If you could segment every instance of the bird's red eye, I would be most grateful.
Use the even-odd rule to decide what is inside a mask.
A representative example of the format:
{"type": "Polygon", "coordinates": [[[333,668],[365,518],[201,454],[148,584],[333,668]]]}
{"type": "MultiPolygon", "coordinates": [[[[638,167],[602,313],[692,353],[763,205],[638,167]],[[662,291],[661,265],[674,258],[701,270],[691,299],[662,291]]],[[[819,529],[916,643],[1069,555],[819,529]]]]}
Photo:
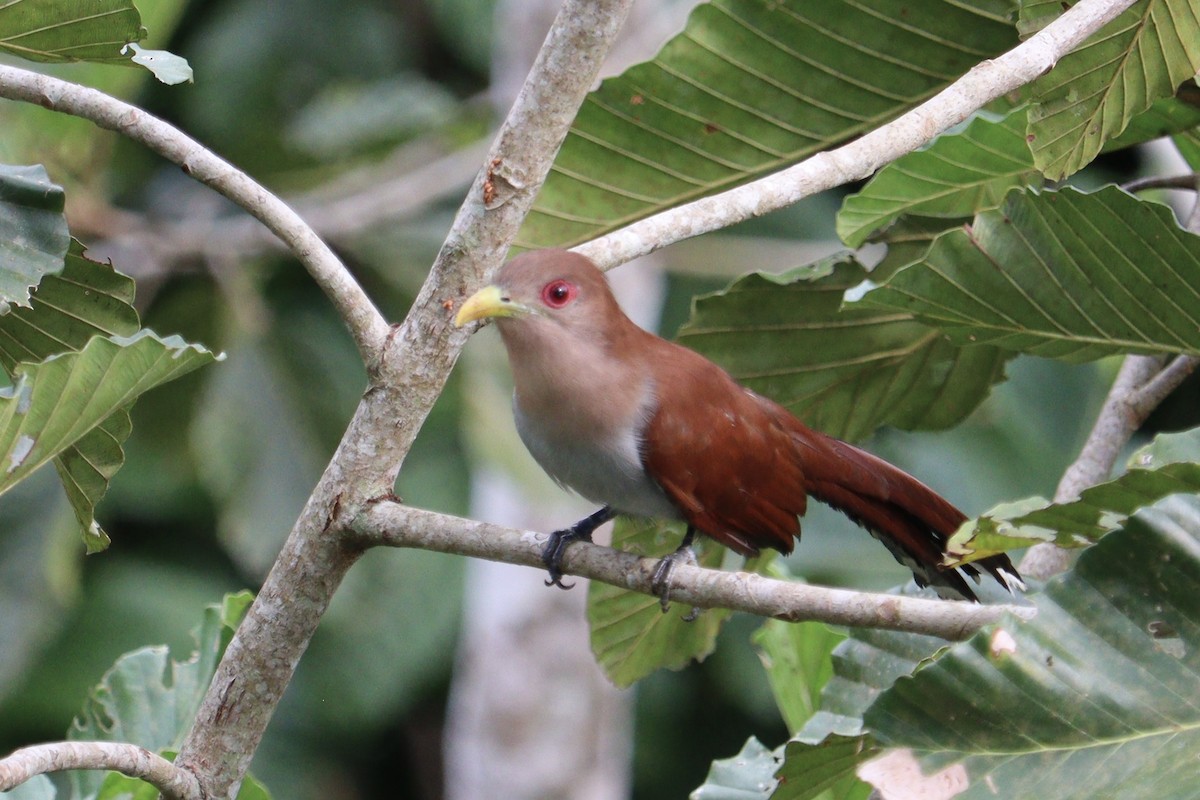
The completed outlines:
{"type": "Polygon", "coordinates": [[[564,307],[574,299],[577,294],[577,287],[565,280],[559,279],[547,284],[542,291],[542,300],[548,306],[556,309],[564,307]]]}

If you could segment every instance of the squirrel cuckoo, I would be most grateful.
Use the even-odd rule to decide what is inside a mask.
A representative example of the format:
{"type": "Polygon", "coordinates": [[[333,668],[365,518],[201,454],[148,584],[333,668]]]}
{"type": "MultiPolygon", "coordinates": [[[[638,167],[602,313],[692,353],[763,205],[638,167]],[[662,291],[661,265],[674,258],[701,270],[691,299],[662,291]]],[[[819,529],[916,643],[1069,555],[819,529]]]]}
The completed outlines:
{"type": "MultiPolygon", "coordinates": [[[[966,518],[957,508],[910,475],[861,449],[808,428],[778,404],[739,385],[726,372],[701,355],[642,330],[621,311],[602,272],[584,256],[561,250],[540,250],[521,254],[500,268],[494,283],[471,296],[457,313],[456,326],[494,317],[507,351],[515,385],[513,408],[518,433],[533,457],[555,481],[604,507],[569,529],[553,532],[542,556],[553,583],[562,587],[561,561],[566,547],[618,514],[683,520],[689,525],[683,544],[656,569],[653,586],[665,604],[670,572],[676,560],[693,558],[690,544],[696,530],[749,557],[768,547],[790,554],[810,495],[842,512],[875,535],[919,582],[976,601],[961,572],[940,568],[945,543],[966,518]]],[[[996,555],[977,562],[1002,585],[1019,576],[1006,555],[996,555]]],[[[969,564],[960,570],[978,579],[978,571],[969,564]]]]}

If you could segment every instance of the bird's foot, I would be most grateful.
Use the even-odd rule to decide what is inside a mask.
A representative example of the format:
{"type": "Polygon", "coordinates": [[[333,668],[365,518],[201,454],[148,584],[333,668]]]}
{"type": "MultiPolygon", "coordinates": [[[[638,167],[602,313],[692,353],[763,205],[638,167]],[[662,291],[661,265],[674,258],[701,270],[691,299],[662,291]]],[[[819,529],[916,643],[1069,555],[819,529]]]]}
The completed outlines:
{"type": "Polygon", "coordinates": [[[617,513],[606,506],[569,528],[552,532],[541,554],[542,561],[550,574],[545,586],[556,586],[567,591],[576,584],[563,584],[562,563],[566,550],[571,543],[578,541],[592,541],[592,535],[596,528],[613,518],[617,513]]]}
{"type": "Polygon", "coordinates": [[[567,591],[576,584],[566,584],[562,582],[562,562],[566,549],[571,543],[582,540],[591,542],[591,532],[581,533],[572,528],[552,532],[547,543],[542,552],[541,558],[549,573],[549,577],[545,582],[546,586],[556,586],[567,591]]]}
{"type": "MultiPolygon", "coordinates": [[[[670,577],[677,564],[682,563],[697,567],[698,563],[694,550],[692,550],[690,535],[681,546],[658,562],[651,578],[651,590],[659,599],[662,612],[666,614],[670,605],[670,577]]],[[[692,607],[689,613],[682,618],[684,622],[692,622],[698,617],[701,611],[700,607],[692,607]]]]}

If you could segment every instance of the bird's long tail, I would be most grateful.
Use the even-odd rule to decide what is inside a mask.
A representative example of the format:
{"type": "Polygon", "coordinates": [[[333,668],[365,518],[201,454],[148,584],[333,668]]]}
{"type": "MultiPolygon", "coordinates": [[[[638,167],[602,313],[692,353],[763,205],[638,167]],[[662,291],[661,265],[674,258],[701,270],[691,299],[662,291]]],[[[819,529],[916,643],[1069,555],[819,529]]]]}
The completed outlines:
{"type": "Polygon", "coordinates": [[[976,565],[989,573],[1003,586],[1010,589],[1010,581],[1020,582],[1020,576],[1006,555],[995,555],[956,569],[948,569],[941,566],[947,541],[967,517],[950,503],[915,478],[896,467],[852,445],[805,428],[812,438],[806,437],[801,449],[822,451],[817,458],[804,458],[809,491],[812,496],[842,512],[869,531],[887,547],[898,561],[910,569],[919,585],[929,585],[943,593],[947,590],[966,599],[978,600],[963,575],[979,580],[976,565]]]}

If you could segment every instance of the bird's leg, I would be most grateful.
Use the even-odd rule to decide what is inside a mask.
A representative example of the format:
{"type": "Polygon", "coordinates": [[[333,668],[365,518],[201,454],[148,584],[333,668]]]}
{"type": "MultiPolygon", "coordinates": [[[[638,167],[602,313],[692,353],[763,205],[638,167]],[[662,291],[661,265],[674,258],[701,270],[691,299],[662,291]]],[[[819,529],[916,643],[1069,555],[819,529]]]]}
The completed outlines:
{"type": "MultiPolygon", "coordinates": [[[[695,529],[689,524],[684,538],[677,549],[661,559],[656,566],[651,581],[651,588],[653,593],[658,596],[663,613],[667,613],[670,603],[670,577],[676,565],[681,562],[696,566],[698,561],[692,547],[695,537],[695,529]]],[[[701,610],[697,607],[693,607],[683,619],[688,622],[694,621],[698,616],[701,610]]]]}
{"type": "Polygon", "coordinates": [[[549,573],[549,578],[546,582],[547,586],[555,585],[564,590],[572,588],[574,584],[567,585],[562,582],[562,562],[566,549],[571,543],[581,540],[591,541],[594,530],[614,518],[618,513],[609,506],[605,506],[569,528],[552,532],[541,554],[541,558],[549,573]]]}

